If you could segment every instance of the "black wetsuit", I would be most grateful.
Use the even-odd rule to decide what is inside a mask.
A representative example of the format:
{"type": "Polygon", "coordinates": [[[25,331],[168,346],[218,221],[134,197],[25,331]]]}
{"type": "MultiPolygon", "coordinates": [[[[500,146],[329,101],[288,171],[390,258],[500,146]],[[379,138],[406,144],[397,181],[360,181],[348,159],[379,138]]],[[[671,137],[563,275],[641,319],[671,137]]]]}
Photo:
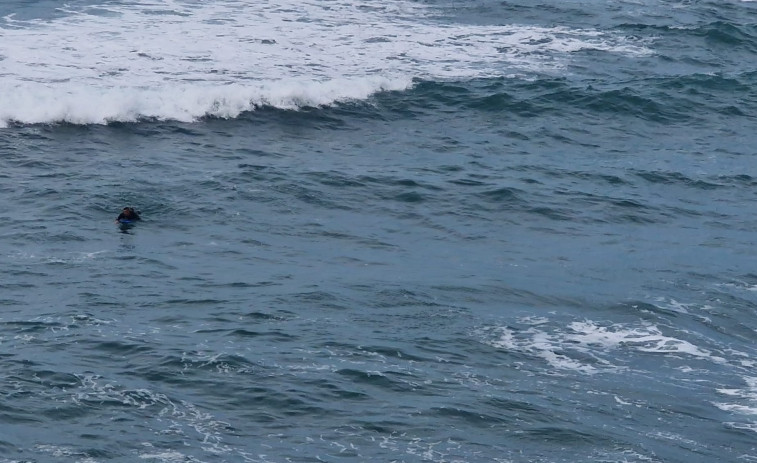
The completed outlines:
{"type": "Polygon", "coordinates": [[[124,211],[117,217],[116,221],[127,220],[134,221],[141,220],[140,216],[139,215],[135,210],[130,208],[129,211],[130,209],[131,214],[127,216],[124,211]]]}

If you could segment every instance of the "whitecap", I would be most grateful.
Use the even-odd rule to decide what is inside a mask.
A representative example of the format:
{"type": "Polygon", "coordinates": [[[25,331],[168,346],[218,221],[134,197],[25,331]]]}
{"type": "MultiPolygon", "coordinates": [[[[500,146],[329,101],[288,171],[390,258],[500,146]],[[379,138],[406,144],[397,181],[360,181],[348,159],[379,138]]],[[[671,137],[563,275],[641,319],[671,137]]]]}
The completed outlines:
{"type": "Polygon", "coordinates": [[[651,323],[640,323],[636,325],[618,324],[605,325],[589,320],[569,322],[564,328],[555,327],[541,321],[525,329],[516,330],[510,327],[492,327],[479,330],[477,334],[488,344],[498,349],[535,355],[557,370],[567,370],[590,374],[606,371],[618,371],[624,368],[618,361],[628,362],[627,355],[620,357],[616,352],[675,355],[705,360],[720,364],[726,363],[725,359],[695,345],[688,341],[664,334],[660,328],[651,323]]]}
{"type": "Polygon", "coordinates": [[[415,79],[462,80],[564,70],[575,51],[590,50],[632,55],[649,53],[649,49],[626,38],[592,30],[516,25],[490,26],[440,23],[432,19],[434,10],[410,2],[394,1],[377,6],[369,2],[256,2],[252,4],[229,0],[201,3],[139,1],[96,8],[69,6],[66,16],[50,20],[19,22],[7,17],[0,25],[3,35],[0,53],[4,58],[0,86],[0,125],[62,121],[80,124],[97,124],[145,119],[191,121],[208,116],[228,118],[264,105],[285,109],[327,105],[349,100],[364,100],[379,92],[409,89],[415,79]]]}

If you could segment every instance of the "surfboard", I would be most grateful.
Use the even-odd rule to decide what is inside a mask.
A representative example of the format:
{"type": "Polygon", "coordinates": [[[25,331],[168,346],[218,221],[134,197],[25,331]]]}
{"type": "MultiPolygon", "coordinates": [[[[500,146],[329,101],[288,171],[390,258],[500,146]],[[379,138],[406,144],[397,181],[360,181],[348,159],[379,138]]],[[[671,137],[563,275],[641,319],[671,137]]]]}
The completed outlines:
{"type": "Polygon", "coordinates": [[[134,227],[137,221],[133,220],[123,219],[118,219],[117,224],[118,228],[123,232],[126,232],[134,227]]]}

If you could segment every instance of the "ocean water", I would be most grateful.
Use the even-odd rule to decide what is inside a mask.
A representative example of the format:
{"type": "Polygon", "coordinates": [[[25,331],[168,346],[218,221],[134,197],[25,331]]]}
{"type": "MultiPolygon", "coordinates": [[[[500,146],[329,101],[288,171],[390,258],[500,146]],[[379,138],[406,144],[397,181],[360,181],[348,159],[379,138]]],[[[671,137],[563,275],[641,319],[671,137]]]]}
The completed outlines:
{"type": "Polygon", "coordinates": [[[757,462],[757,168],[757,3],[745,1],[499,1],[239,0],[35,1],[5,0],[0,9],[0,462],[757,462]],[[143,222],[121,230],[112,221],[127,204],[141,211],[143,222]]]}

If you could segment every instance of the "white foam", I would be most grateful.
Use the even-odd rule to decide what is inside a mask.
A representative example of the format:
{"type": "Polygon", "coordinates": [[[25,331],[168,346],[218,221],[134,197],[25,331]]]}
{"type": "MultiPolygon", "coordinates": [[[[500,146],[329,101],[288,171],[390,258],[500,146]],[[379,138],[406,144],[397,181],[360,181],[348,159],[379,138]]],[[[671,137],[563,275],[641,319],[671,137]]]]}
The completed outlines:
{"type": "Polygon", "coordinates": [[[410,80],[366,78],[361,80],[340,79],[322,82],[293,79],[285,83],[252,84],[248,85],[232,84],[216,86],[207,83],[199,84],[184,84],[146,88],[95,88],[71,84],[65,93],[60,93],[61,88],[40,87],[27,83],[16,86],[7,98],[8,104],[0,107],[0,120],[27,123],[62,121],[78,124],[103,124],[114,121],[130,122],[145,118],[166,119],[189,122],[205,116],[231,118],[262,105],[268,105],[284,109],[295,109],[306,106],[319,106],[352,99],[365,99],[377,91],[390,90],[402,90],[410,86],[410,80]]]}
{"type": "Polygon", "coordinates": [[[739,401],[739,403],[714,403],[717,407],[723,410],[748,415],[757,415],[757,377],[743,377],[746,384],[746,388],[721,388],[717,389],[718,393],[739,401]]]}
{"type": "Polygon", "coordinates": [[[553,368],[591,374],[606,370],[615,370],[619,368],[611,363],[609,353],[620,350],[657,354],[678,355],[684,357],[692,357],[720,364],[725,363],[725,359],[695,345],[688,341],[665,335],[658,327],[652,324],[641,324],[633,326],[618,324],[607,326],[591,321],[570,322],[565,329],[557,328],[550,329],[543,321],[517,332],[507,327],[498,327],[481,334],[487,343],[497,348],[511,351],[528,353],[542,358],[553,368]]]}
{"type": "Polygon", "coordinates": [[[648,54],[648,50],[625,39],[595,31],[513,25],[482,26],[434,22],[426,8],[404,1],[374,2],[355,0],[342,2],[289,0],[249,2],[218,0],[206,2],[144,1],[67,11],[67,15],[55,20],[19,22],[11,16],[0,22],[0,64],[0,126],[15,121],[27,123],[61,121],[86,124],[151,118],[190,121],[204,116],[231,117],[264,104],[287,109],[325,105],[352,99],[364,100],[379,91],[408,89],[414,78],[455,80],[508,75],[526,71],[563,69],[574,51],[590,49],[627,54],[648,54]]]}
{"type": "Polygon", "coordinates": [[[737,404],[715,403],[716,406],[722,410],[727,411],[736,412],[742,414],[753,415],[757,415],[757,407],[753,406],[749,406],[737,404]]]}
{"type": "Polygon", "coordinates": [[[532,328],[516,334],[515,332],[505,327],[494,330],[498,333],[498,338],[488,341],[494,347],[510,351],[528,353],[542,358],[553,368],[576,371],[588,374],[596,373],[598,371],[595,366],[584,363],[571,357],[561,344],[560,336],[532,328]]]}
{"type": "Polygon", "coordinates": [[[71,448],[53,445],[40,444],[35,446],[36,450],[43,453],[47,453],[59,460],[63,458],[69,459],[74,458],[77,463],[96,463],[100,460],[83,455],[85,453],[71,448]]]}
{"type": "Polygon", "coordinates": [[[18,251],[8,255],[9,259],[20,261],[29,261],[34,263],[51,264],[77,264],[86,263],[100,257],[100,255],[109,252],[106,250],[99,250],[97,251],[88,251],[66,252],[59,255],[40,255],[32,253],[18,251]]]}
{"type": "MultiPolygon", "coordinates": [[[[127,389],[98,375],[84,374],[86,375],[76,375],[80,382],[80,386],[67,401],[74,404],[114,402],[136,410],[153,409],[152,420],[144,424],[149,427],[154,427],[153,431],[157,434],[176,434],[185,438],[185,445],[189,446],[193,443],[204,451],[215,454],[227,453],[231,451],[230,447],[223,443],[228,423],[218,420],[192,403],[182,400],[174,401],[165,394],[145,389],[127,389]]],[[[172,451],[144,453],[140,458],[151,458],[163,461],[170,461],[179,455],[172,451]]],[[[189,461],[182,455],[180,461],[189,461]]]]}
{"type": "Polygon", "coordinates": [[[721,287],[740,289],[748,291],[753,292],[757,291],[757,285],[749,283],[742,281],[738,281],[733,283],[723,283],[717,286],[723,286],[721,287]]]}
{"type": "Polygon", "coordinates": [[[565,336],[568,341],[584,345],[596,345],[608,348],[617,348],[621,346],[627,346],[643,352],[673,354],[671,353],[685,354],[690,356],[709,359],[717,363],[725,363],[725,359],[713,355],[709,352],[699,348],[687,341],[663,335],[659,328],[651,324],[631,328],[617,327],[604,327],[588,321],[570,323],[569,328],[574,332],[565,336]]]}
{"type": "Polygon", "coordinates": [[[193,460],[189,457],[179,452],[175,451],[164,451],[160,452],[146,453],[139,455],[139,459],[150,460],[154,460],[166,463],[177,463],[191,461],[193,460]]]}

